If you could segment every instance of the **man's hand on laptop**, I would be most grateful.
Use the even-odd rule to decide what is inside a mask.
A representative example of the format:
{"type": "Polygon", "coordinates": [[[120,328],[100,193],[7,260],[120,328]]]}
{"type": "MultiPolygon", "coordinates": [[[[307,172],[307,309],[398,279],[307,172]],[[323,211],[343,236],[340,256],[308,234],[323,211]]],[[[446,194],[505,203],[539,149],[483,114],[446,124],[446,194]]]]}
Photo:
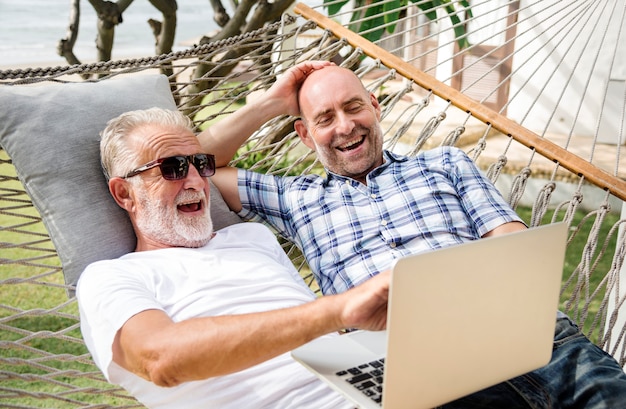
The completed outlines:
{"type": "Polygon", "coordinates": [[[387,316],[387,307],[390,276],[390,271],[385,271],[372,278],[360,285],[344,293],[331,296],[333,303],[336,307],[341,308],[341,312],[338,316],[342,323],[342,328],[355,328],[374,331],[384,330],[386,328],[387,316]]]}

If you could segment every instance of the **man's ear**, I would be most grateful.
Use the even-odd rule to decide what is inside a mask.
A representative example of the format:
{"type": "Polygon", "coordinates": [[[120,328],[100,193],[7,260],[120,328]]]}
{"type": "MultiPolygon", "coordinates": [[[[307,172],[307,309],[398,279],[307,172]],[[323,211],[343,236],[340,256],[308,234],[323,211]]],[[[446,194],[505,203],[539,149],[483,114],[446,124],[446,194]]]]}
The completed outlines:
{"type": "Polygon", "coordinates": [[[377,117],[378,121],[380,121],[381,117],[381,108],[377,98],[373,93],[370,93],[370,99],[371,103],[375,110],[377,117]]]}
{"type": "Polygon", "coordinates": [[[294,123],[294,127],[297,133],[304,144],[311,149],[315,151],[315,144],[310,136],[306,125],[302,119],[297,119],[294,123]]]}
{"type": "Polygon", "coordinates": [[[131,195],[130,189],[129,182],[122,178],[118,177],[114,177],[109,180],[109,190],[113,198],[119,206],[128,212],[132,210],[134,204],[131,195]]]}

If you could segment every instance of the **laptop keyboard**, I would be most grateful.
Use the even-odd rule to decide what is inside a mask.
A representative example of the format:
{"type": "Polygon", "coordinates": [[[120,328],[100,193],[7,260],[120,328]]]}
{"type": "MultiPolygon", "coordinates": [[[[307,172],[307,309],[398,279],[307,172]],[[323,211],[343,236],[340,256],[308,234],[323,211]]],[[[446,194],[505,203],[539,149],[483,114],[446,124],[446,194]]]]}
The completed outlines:
{"type": "Polygon", "coordinates": [[[367,396],[380,405],[382,404],[383,377],[384,375],[384,357],[382,359],[367,363],[351,368],[337,372],[336,375],[355,387],[367,396]]]}

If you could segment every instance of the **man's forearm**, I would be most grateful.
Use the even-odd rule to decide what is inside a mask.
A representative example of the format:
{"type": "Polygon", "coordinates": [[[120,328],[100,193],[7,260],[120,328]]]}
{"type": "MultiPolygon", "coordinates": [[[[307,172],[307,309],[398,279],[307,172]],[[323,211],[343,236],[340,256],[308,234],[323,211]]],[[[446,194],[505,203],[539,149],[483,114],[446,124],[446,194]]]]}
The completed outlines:
{"type": "Polygon", "coordinates": [[[277,310],[249,314],[194,318],[176,323],[161,310],[146,310],[131,317],[117,333],[113,347],[113,360],[126,369],[161,386],[173,386],[184,382],[218,376],[242,370],[287,352],[319,336],[345,328],[357,328],[371,330],[380,330],[386,327],[388,292],[390,275],[388,271],[379,274],[347,292],[318,298],[306,304],[277,310]]]}
{"type": "Polygon", "coordinates": [[[304,61],[289,69],[282,75],[278,77],[276,82],[261,96],[220,121],[207,130],[199,135],[200,142],[205,152],[214,154],[216,158],[216,165],[219,167],[227,165],[241,145],[263,124],[274,117],[285,114],[290,115],[299,115],[299,108],[297,98],[297,92],[301,84],[309,74],[315,71],[334,64],[327,61],[304,61]]]}
{"type": "Polygon", "coordinates": [[[248,138],[266,122],[282,113],[278,104],[274,104],[270,99],[265,98],[245,105],[199,134],[198,137],[204,152],[215,154],[216,164],[217,167],[226,166],[230,161],[238,150],[248,138]]]}
{"type": "Polygon", "coordinates": [[[341,315],[342,297],[321,297],[313,302],[294,307],[266,312],[247,314],[197,318],[177,323],[172,322],[162,311],[152,310],[142,312],[128,320],[118,335],[114,356],[116,362],[132,372],[160,386],[174,386],[183,382],[204,379],[236,372],[260,363],[289,351],[317,337],[341,329],[341,315]]]}

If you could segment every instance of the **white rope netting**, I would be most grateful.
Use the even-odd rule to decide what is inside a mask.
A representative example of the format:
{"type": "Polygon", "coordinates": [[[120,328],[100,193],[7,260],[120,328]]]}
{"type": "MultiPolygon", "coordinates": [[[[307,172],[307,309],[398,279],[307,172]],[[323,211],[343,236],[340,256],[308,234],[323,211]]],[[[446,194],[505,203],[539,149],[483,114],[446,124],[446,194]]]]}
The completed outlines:
{"type": "MultiPolygon", "coordinates": [[[[385,23],[392,0],[384,0],[350,9],[348,3],[330,20],[326,9],[297,6],[296,12],[315,19],[316,24],[292,16],[256,32],[168,55],[69,67],[35,68],[0,72],[0,86],[26,86],[34,82],[105,81],[110,78],[172,69],[171,86],[179,108],[195,119],[198,129],[236,109],[242,100],[256,97],[285,69],[302,59],[330,59],[355,69],[382,104],[386,148],[409,154],[443,144],[458,146],[469,153],[531,226],[564,220],[571,226],[567,260],[577,260],[564,271],[561,308],[577,321],[592,340],[626,364],[624,313],[618,314],[625,297],[619,278],[626,249],[621,232],[621,208],[626,192],[621,161],[626,105],[626,21],[624,0],[568,1],[471,1],[472,17],[455,2],[461,22],[455,25],[445,9],[436,10],[436,19],[427,18],[418,1],[408,4],[385,23]],[[343,26],[360,25],[375,17],[395,30],[370,43],[343,26]],[[373,3],[381,7],[378,14],[367,11],[373,3]],[[459,49],[459,39],[466,39],[467,48],[459,49]],[[363,15],[352,18],[355,10],[363,15]]],[[[4,151],[0,153],[0,406],[10,408],[62,407],[75,408],[141,407],[134,400],[105,381],[82,343],[75,300],[69,298],[61,267],[50,239],[4,151]]],[[[293,117],[280,117],[269,122],[249,139],[234,163],[268,173],[322,172],[312,153],[298,141],[292,127],[293,117]]],[[[306,265],[296,249],[285,243],[285,248],[306,277],[306,265]]]]}

